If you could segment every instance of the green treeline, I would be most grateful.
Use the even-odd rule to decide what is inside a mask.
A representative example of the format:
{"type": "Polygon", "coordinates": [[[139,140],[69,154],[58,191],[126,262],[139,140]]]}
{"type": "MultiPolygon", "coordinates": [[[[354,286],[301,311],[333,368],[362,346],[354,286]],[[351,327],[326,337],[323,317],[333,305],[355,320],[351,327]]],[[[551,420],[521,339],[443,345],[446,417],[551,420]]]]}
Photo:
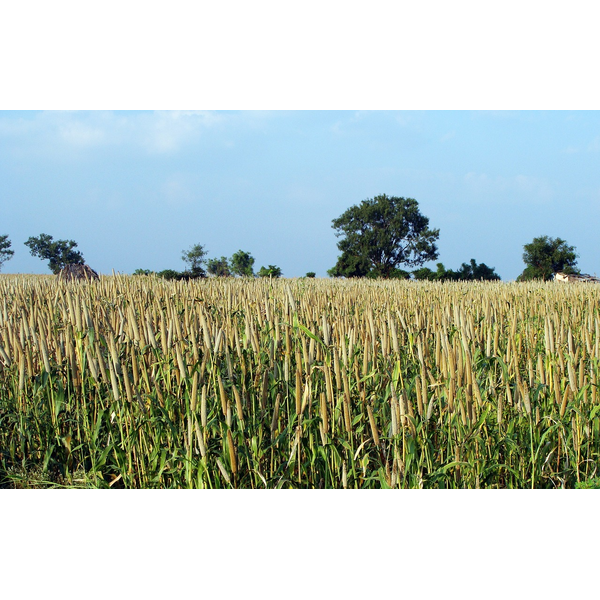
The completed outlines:
{"type": "MultiPolygon", "coordinates": [[[[501,280],[494,268],[472,258],[455,270],[445,268],[442,262],[437,263],[435,271],[422,265],[437,259],[439,255],[437,246],[440,230],[429,227],[429,219],[421,213],[416,199],[381,194],[350,207],[340,217],[333,219],[332,226],[338,239],[337,246],[341,253],[336,263],[328,272],[330,277],[393,279],[407,279],[441,281],[501,280]]],[[[282,277],[282,269],[275,265],[262,266],[255,274],[254,269],[255,258],[248,252],[239,250],[229,258],[224,256],[207,258],[208,253],[204,245],[197,243],[181,253],[186,266],[185,270],[166,269],[155,273],[160,277],[170,280],[187,280],[208,277],[282,277]]],[[[558,272],[578,273],[576,248],[562,239],[539,236],[523,246],[523,260],[526,266],[516,281],[549,280],[558,272]]],[[[54,240],[52,236],[43,233],[36,237],[30,237],[25,243],[32,255],[48,262],[48,268],[56,275],[68,264],[84,264],[83,256],[74,240],[54,240]]],[[[0,267],[14,255],[8,235],[0,235],[0,267]]],[[[155,271],[140,268],[134,271],[134,275],[150,275],[155,271]]],[[[309,271],[305,277],[315,277],[315,272],[309,271]]]]}

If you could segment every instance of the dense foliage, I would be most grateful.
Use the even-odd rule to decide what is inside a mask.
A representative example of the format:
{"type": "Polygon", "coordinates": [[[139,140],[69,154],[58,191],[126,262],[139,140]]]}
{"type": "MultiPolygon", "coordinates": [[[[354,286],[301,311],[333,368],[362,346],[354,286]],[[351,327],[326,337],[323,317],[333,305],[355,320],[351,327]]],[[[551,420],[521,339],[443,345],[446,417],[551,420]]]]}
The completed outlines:
{"type": "Polygon", "coordinates": [[[208,274],[219,277],[227,277],[232,275],[227,257],[223,256],[220,258],[214,258],[208,259],[207,264],[207,270],[208,274]]]}
{"type": "Polygon", "coordinates": [[[333,268],[328,271],[330,275],[336,277],[358,277],[371,276],[389,278],[400,265],[417,266],[438,257],[436,242],[439,236],[439,229],[429,229],[429,219],[421,214],[416,199],[389,196],[384,194],[363,201],[358,205],[352,206],[332,222],[337,236],[341,238],[337,245],[342,254],[333,268]]]}
{"type": "Polygon", "coordinates": [[[281,268],[275,265],[268,265],[268,267],[261,266],[261,267],[257,275],[259,277],[280,278],[283,274],[281,268]]]}
{"type": "Polygon", "coordinates": [[[233,254],[230,261],[231,270],[231,274],[243,277],[250,277],[254,276],[253,267],[255,260],[250,253],[240,250],[233,254]]]}
{"type": "Polygon", "coordinates": [[[426,267],[415,270],[412,274],[416,280],[441,281],[497,281],[501,279],[494,268],[489,267],[484,263],[477,264],[476,260],[471,258],[470,263],[462,263],[461,267],[457,270],[445,269],[443,263],[438,263],[436,272],[426,267]]]}

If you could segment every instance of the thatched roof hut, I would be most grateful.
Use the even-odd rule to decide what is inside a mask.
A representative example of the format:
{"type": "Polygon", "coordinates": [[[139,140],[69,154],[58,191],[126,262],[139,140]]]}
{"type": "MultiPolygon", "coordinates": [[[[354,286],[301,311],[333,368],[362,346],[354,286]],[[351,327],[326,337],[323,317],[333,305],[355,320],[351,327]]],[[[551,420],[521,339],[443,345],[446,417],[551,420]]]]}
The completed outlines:
{"type": "Polygon", "coordinates": [[[98,273],[85,264],[68,264],[59,272],[58,277],[66,281],[89,281],[94,279],[98,280],[99,278],[98,273]]]}

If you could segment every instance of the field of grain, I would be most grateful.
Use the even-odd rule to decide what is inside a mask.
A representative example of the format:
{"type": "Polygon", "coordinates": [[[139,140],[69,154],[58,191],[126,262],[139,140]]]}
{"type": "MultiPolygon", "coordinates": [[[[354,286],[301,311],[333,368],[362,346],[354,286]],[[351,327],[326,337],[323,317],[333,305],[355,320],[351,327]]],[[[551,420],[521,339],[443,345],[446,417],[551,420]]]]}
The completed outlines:
{"type": "Polygon", "coordinates": [[[111,276],[92,283],[64,283],[50,276],[2,276],[0,282],[0,485],[4,487],[247,488],[570,488],[596,477],[600,445],[600,406],[597,388],[600,352],[599,286],[546,283],[443,283],[395,281],[224,279],[172,282],[144,276],[111,276]]]}

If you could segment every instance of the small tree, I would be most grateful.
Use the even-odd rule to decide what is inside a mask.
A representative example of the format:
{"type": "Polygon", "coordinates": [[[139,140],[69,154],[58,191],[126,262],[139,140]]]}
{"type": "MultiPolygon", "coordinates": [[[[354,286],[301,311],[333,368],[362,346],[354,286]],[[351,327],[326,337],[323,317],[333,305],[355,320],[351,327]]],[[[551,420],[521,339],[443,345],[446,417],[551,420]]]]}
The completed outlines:
{"type": "Polygon", "coordinates": [[[0,271],[5,261],[10,260],[14,254],[14,250],[11,250],[11,242],[8,238],[8,235],[0,235],[0,271]]]}
{"type": "Polygon", "coordinates": [[[215,276],[222,277],[231,276],[231,272],[228,261],[226,257],[223,256],[219,259],[215,258],[207,260],[207,269],[208,273],[215,276]]]}
{"type": "Polygon", "coordinates": [[[230,267],[231,273],[243,277],[254,277],[253,267],[255,260],[250,253],[239,250],[231,256],[230,267]]]}
{"type": "Polygon", "coordinates": [[[278,278],[282,276],[282,272],[280,268],[274,265],[269,265],[268,268],[262,266],[259,271],[258,274],[259,277],[267,277],[278,278]]]}
{"type": "Polygon", "coordinates": [[[307,272],[305,276],[305,277],[310,278],[314,278],[316,277],[316,273],[314,272],[307,272]]]}
{"type": "Polygon", "coordinates": [[[450,269],[446,269],[442,262],[438,262],[440,263],[436,263],[436,271],[434,275],[434,280],[443,281],[455,280],[455,272],[450,269]]]}
{"type": "Polygon", "coordinates": [[[523,272],[517,279],[517,281],[525,281],[535,279],[550,280],[556,272],[573,273],[577,273],[580,271],[576,268],[577,260],[577,255],[575,251],[575,247],[568,245],[566,241],[560,238],[551,238],[547,236],[542,236],[534,238],[532,242],[524,245],[523,261],[527,265],[523,272]]]}
{"type": "Polygon", "coordinates": [[[203,267],[206,260],[205,259],[207,252],[202,244],[195,244],[186,251],[182,251],[182,260],[188,264],[189,275],[194,278],[205,277],[206,273],[203,267]]]}
{"type": "Polygon", "coordinates": [[[49,260],[48,265],[53,274],[58,274],[67,264],[84,264],[83,256],[81,252],[74,250],[77,246],[76,242],[72,240],[61,240],[53,241],[53,237],[43,233],[36,237],[30,237],[24,244],[29,247],[32,256],[41,258],[43,260],[49,260]]]}

